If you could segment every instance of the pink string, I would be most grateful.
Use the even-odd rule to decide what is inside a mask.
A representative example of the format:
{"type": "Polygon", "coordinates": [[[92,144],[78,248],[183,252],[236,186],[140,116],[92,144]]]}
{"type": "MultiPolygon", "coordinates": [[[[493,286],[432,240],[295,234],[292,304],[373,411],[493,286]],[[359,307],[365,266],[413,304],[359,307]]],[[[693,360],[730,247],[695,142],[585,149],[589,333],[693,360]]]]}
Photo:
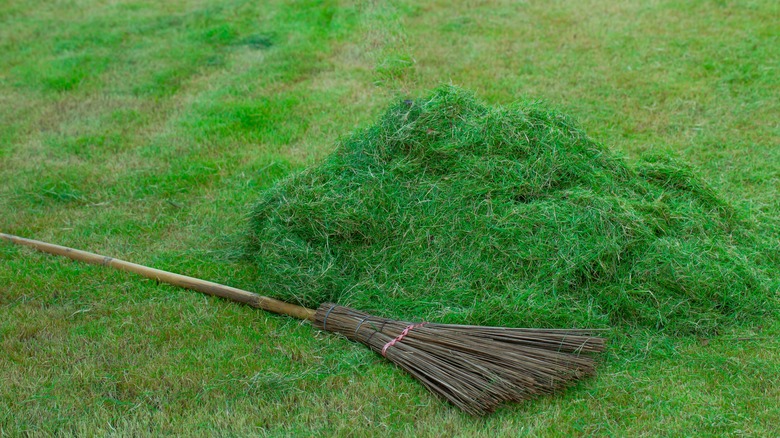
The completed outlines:
{"type": "Polygon", "coordinates": [[[422,322],[418,324],[413,324],[406,327],[397,337],[383,346],[381,353],[385,357],[387,349],[403,339],[412,329],[423,326],[427,324],[427,322],[422,322]]]}

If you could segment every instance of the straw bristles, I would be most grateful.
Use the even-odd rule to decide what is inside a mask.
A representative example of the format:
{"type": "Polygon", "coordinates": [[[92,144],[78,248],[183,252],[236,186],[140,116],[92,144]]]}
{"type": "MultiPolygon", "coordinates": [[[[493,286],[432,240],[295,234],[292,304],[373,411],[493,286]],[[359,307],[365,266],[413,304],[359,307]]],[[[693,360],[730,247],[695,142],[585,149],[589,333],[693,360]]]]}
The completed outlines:
{"type": "Polygon", "coordinates": [[[491,412],[501,403],[524,400],[538,395],[551,393],[595,372],[595,362],[591,354],[604,350],[605,342],[603,338],[592,336],[591,330],[539,329],[488,327],[429,323],[420,324],[377,317],[346,307],[326,303],[319,306],[313,323],[317,328],[341,334],[352,340],[361,342],[380,354],[385,350],[385,357],[411,374],[429,389],[470,414],[481,415],[491,412]],[[406,335],[398,339],[406,329],[406,335]]]}

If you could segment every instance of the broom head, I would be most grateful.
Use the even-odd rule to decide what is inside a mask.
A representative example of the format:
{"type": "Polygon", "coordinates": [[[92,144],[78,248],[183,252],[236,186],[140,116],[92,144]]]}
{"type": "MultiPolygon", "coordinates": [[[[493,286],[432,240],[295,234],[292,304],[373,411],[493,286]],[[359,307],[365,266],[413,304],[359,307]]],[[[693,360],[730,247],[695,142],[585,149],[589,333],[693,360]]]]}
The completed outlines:
{"type": "Polygon", "coordinates": [[[489,327],[427,323],[414,323],[377,317],[346,307],[326,302],[320,306],[314,317],[314,326],[323,330],[337,333],[364,344],[405,370],[432,391],[470,414],[481,415],[491,412],[501,403],[524,400],[538,395],[551,393],[595,372],[595,363],[592,353],[604,351],[605,343],[603,338],[591,336],[592,330],[536,329],[489,327]]]}

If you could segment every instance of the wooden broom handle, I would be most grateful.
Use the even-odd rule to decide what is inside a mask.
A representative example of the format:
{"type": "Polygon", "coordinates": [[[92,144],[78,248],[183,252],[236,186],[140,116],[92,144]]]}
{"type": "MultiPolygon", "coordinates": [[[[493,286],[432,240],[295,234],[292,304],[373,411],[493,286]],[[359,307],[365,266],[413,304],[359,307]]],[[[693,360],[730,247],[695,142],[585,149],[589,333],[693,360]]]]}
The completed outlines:
{"type": "Polygon", "coordinates": [[[161,282],[197,291],[206,294],[226,298],[271,312],[306,320],[313,320],[316,311],[303,307],[228,286],[140,265],[114,258],[21,237],[0,233],[0,237],[13,243],[30,247],[46,253],[63,256],[76,260],[98,265],[109,266],[119,270],[131,272],[161,282]]]}

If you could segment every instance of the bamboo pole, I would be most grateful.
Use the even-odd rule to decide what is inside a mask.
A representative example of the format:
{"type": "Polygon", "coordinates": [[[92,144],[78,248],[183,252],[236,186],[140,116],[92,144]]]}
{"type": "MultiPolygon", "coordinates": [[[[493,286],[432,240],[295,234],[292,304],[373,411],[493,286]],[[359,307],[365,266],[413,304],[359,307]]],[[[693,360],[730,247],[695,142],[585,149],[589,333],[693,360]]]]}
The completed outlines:
{"type": "Polygon", "coordinates": [[[285,302],[240,289],[167,271],[156,269],[114,258],[66,247],[7,234],[0,233],[0,237],[13,243],[30,247],[46,253],[63,256],[71,259],[97,265],[108,266],[120,270],[134,273],[153,280],[224,298],[243,303],[256,308],[305,320],[314,320],[315,310],[285,302]]]}

